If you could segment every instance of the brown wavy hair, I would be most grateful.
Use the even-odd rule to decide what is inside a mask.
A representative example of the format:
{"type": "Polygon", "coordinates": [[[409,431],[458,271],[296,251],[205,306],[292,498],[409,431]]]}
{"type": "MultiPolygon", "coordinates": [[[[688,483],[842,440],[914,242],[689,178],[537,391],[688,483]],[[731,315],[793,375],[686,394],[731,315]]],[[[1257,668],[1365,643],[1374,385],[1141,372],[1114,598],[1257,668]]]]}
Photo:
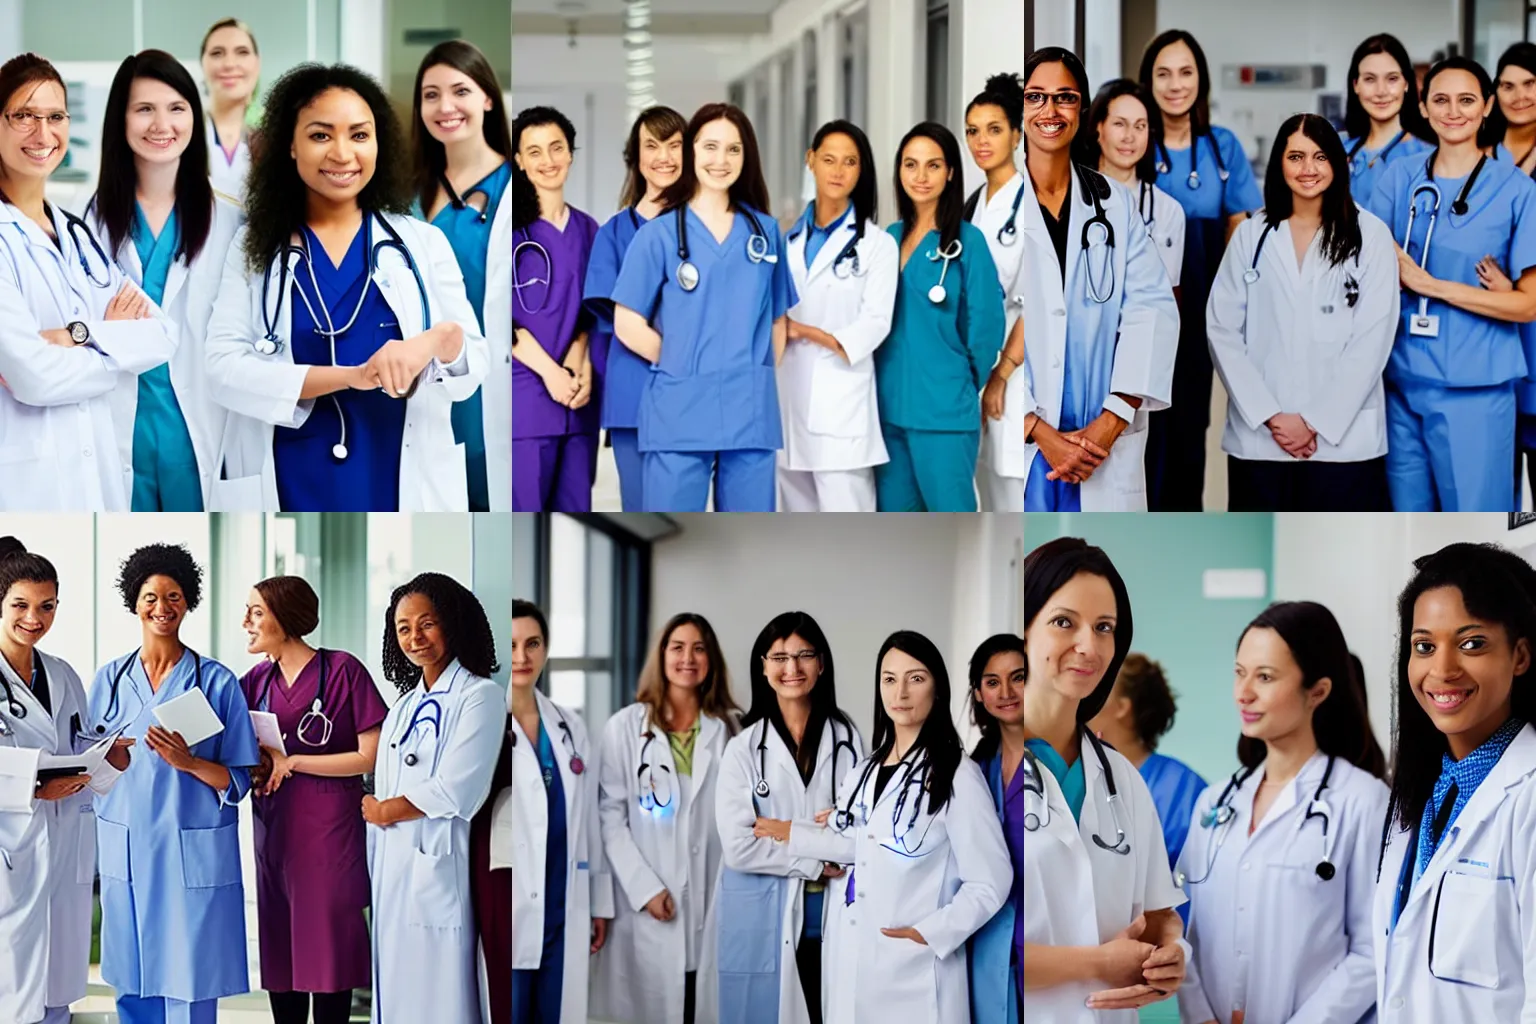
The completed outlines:
{"type": "Polygon", "coordinates": [[[724,721],[731,736],[739,730],[738,722],[741,710],[731,695],[728,672],[718,639],[707,619],[697,613],[685,612],[672,616],[661,631],[657,642],[651,649],[640,675],[636,701],[648,706],[647,716],[651,725],[665,728],[665,697],[668,685],[665,675],[665,653],[673,633],[683,625],[693,625],[698,629],[703,639],[709,663],[707,676],[699,688],[701,712],[724,721]]]}

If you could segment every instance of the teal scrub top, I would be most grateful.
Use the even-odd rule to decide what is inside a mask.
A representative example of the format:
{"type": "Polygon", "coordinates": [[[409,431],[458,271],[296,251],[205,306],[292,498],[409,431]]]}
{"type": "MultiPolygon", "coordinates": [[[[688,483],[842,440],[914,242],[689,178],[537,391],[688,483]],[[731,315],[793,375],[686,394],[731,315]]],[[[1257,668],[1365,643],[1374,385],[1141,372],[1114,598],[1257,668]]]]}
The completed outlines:
{"type": "MultiPolygon", "coordinates": [[[[186,422],[171,383],[168,362],[139,375],[132,448],[133,488],[131,509],[135,512],[203,511],[200,477],[195,453],[186,422]]],[[[180,243],[179,222],[174,208],[156,238],[137,203],[130,232],[143,272],[142,288],[156,305],[162,305],[166,283],[180,243]]]]}
{"type": "Polygon", "coordinates": [[[1043,739],[1032,738],[1025,741],[1026,746],[1058,781],[1074,819],[1080,822],[1081,811],[1086,795],[1086,782],[1082,755],[1069,767],[1062,756],[1043,739]]]}

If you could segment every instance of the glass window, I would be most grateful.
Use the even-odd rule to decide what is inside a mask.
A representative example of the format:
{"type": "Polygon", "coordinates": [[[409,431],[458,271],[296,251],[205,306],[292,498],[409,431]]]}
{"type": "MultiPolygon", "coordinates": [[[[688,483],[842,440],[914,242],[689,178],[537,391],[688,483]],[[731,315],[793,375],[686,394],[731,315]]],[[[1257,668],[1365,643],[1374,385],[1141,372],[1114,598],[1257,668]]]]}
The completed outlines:
{"type": "MultiPolygon", "coordinates": [[[[392,702],[396,692],[384,679],[382,668],[383,628],[393,590],[424,570],[447,574],[466,586],[473,587],[472,537],[459,514],[428,514],[372,513],[366,515],[366,532],[362,540],[366,547],[367,575],[363,594],[348,593],[358,582],[355,568],[348,571],[346,553],[356,556],[356,539],[332,531],[322,539],[327,548],[338,548],[328,559],[342,567],[340,572],[324,575],[323,613],[344,602],[352,606],[367,608],[364,618],[349,631],[357,634],[356,646],[348,648],[367,664],[386,699],[392,702]]],[[[358,525],[352,516],[326,516],[325,525],[344,529],[358,525]]],[[[489,609],[493,629],[498,628],[493,609],[489,609]]],[[[333,643],[328,632],[326,642],[333,643]]]]}
{"type": "Polygon", "coordinates": [[[1530,5],[1527,0],[1476,0],[1472,7],[1472,27],[1474,34],[1471,47],[1472,57],[1491,72],[1497,67],[1498,59],[1509,46],[1526,38],[1530,5]]]}

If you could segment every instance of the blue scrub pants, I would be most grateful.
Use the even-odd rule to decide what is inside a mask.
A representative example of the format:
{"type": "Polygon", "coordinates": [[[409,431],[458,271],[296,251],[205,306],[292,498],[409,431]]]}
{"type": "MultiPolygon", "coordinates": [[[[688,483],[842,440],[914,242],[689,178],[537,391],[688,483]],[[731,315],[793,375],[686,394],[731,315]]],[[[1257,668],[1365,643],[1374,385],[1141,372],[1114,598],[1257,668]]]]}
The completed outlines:
{"type": "Polygon", "coordinates": [[[1081,512],[1081,484],[1072,483],[1062,480],[1051,480],[1047,478],[1052,471],[1048,460],[1041,454],[1036,454],[1031,463],[1025,489],[1025,511],[1037,512],[1052,511],[1081,512]]]}
{"type": "Polygon", "coordinates": [[[546,929],[545,941],[539,968],[535,970],[512,970],[512,1020],[518,1024],[560,1024],[563,980],[564,946],[564,923],[546,929]]]}
{"type": "Polygon", "coordinates": [[[620,485],[622,509],[626,512],[644,511],[643,494],[643,458],[638,448],[638,428],[609,428],[608,433],[618,472],[620,485]]]}
{"type": "Polygon", "coordinates": [[[718,512],[756,511],[775,512],[776,496],[775,451],[770,449],[745,449],[719,452],[644,452],[643,487],[645,510],[655,512],[702,512],[706,510],[712,477],[714,484],[714,510],[718,512]]]}
{"type": "Polygon", "coordinates": [[[1389,379],[1386,384],[1388,453],[1386,461],[1393,511],[1462,511],[1517,512],[1517,491],[1509,468],[1515,464],[1516,397],[1513,383],[1477,388],[1447,388],[1416,381],[1397,382],[1389,379]]]}
{"type": "Polygon", "coordinates": [[[146,997],[119,995],[116,1000],[120,1024],[216,1024],[217,1010],[217,999],[202,1000],[190,1003],[163,997],[146,997]]]}
{"type": "Polygon", "coordinates": [[[976,512],[977,504],[974,475],[979,451],[980,431],[937,431],[909,430],[882,422],[882,431],[891,461],[875,467],[878,511],[976,512]]]}

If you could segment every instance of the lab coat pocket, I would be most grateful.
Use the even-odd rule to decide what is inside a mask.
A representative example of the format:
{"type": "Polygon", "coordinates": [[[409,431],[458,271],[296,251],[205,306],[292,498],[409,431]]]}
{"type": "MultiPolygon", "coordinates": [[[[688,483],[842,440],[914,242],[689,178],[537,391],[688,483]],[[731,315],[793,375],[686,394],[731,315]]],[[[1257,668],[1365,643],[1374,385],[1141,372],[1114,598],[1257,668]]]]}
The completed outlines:
{"type": "Polygon", "coordinates": [[[1514,935],[1513,921],[1515,894],[1511,878],[1493,879],[1449,871],[1441,877],[1433,911],[1429,948],[1430,973],[1437,979],[1488,988],[1500,988],[1502,978],[1498,952],[1514,935]]]}
{"type": "Polygon", "coordinates": [[[127,826],[104,819],[97,818],[97,833],[100,861],[100,873],[103,878],[127,882],[131,881],[129,842],[129,830],[127,826]]]}
{"type": "Polygon", "coordinates": [[[909,1020],[938,1020],[937,961],[930,947],[906,938],[893,938],[880,933],[875,936],[875,962],[882,965],[881,1000],[886,1006],[901,1006],[909,1020]]]}
{"type": "Polygon", "coordinates": [[[238,842],[238,823],[212,828],[184,828],[179,830],[183,879],[187,888],[213,888],[241,884],[241,869],[238,842]]]}
{"type": "Polygon", "coordinates": [[[856,369],[843,363],[840,356],[820,359],[814,369],[811,383],[808,428],[814,434],[844,438],[857,438],[867,434],[871,425],[872,380],[866,369],[856,369]]]}
{"type": "Polygon", "coordinates": [[[78,831],[77,844],[76,884],[90,885],[95,879],[97,846],[96,821],[93,803],[87,800],[78,809],[76,826],[78,831]]]}
{"type": "Polygon", "coordinates": [[[773,876],[746,873],[724,868],[719,891],[719,969],[722,974],[768,974],[777,972],[781,917],[781,897],[784,880],[773,876]]]}
{"type": "Polygon", "coordinates": [[[263,493],[263,483],[261,474],[231,479],[223,479],[215,480],[211,483],[208,507],[208,511],[260,511],[262,507],[263,493]]]}
{"type": "Polygon", "coordinates": [[[458,890],[458,865],[452,856],[425,853],[414,849],[410,853],[408,926],[439,928],[459,927],[463,922],[462,903],[458,890]]]}

